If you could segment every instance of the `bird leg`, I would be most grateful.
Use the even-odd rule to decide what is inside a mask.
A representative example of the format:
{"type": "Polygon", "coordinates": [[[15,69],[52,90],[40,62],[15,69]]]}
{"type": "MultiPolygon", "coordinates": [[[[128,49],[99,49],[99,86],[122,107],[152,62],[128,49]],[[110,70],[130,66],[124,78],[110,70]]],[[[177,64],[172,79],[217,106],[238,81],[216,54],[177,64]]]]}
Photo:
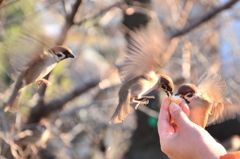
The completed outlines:
{"type": "Polygon", "coordinates": [[[47,86],[51,85],[51,82],[47,81],[49,80],[44,79],[40,79],[36,81],[38,85],[38,89],[42,83],[46,84],[47,86]]]}
{"type": "Polygon", "coordinates": [[[144,105],[149,103],[150,102],[146,99],[144,99],[140,101],[134,99],[130,102],[135,103],[136,103],[135,109],[137,109],[140,104],[144,105]]]}
{"type": "Polygon", "coordinates": [[[154,99],[156,97],[154,96],[145,96],[139,95],[135,98],[138,99],[142,99],[140,98],[149,99],[154,99]]]}

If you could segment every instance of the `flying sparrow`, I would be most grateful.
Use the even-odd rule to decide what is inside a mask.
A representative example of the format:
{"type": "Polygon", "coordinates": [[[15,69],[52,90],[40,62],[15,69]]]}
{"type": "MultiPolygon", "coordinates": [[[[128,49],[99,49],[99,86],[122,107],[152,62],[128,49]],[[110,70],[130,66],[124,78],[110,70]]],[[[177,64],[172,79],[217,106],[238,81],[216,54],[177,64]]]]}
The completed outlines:
{"type": "Polygon", "coordinates": [[[18,109],[19,105],[18,100],[15,99],[20,95],[21,89],[27,85],[37,82],[39,86],[42,82],[48,85],[52,84],[48,81],[49,80],[43,79],[57,64],[60,61],[67,58],[75,58],[75,56],[69,48],[65,46],[56,46],[47,51],[44,51],[37,55],[20,74],[18,77],[11,96],[10,97],[7,103],[7,105],[4,111],[8,111],[9,110],[12,112],[16,112],[18,109]]]}
{"type": "Polygon", "coordinates": [[[231,103],[230,99],[226,97],[227,90],[225,81],[220,76],[216,74],[206,73],[200,78],[200,82],[197,86],[193,84],[186,83],[181,86],[180,87],[175,95],[176,96],[180,96],[188,104],[190,111],[189,119],[196,124],[204,128],[209,125],[218,123],[222,122],[227,119],[231,119],[236,117],[236,114],[239,114],[239,108],[231,103]]]}
{"type": "Polygon", "coordinates": [[[109,123],[120,123],[124,120],[127,115],[131,113],[132,109],[129,103],[136,103],[135,110],[139,104],[147,104],[149,99],[154,98],[154,96],[145,96],[149,93],[154,90],[159,89],[165,91],[168,96],[173,93],[174,86],[172,80],[169,76],[161,74],[156,74],[155,70],[159,69],[163,61],[164,52],[166,48],[165,39],[161,38],[162,32],[158,32],[157,29],[153,30],[147,29],[141,29],[134,32],[130,32],[130,39],[129,44],[127,48],[127,54],[124,61],[123,65],[119,68],[120,75],[123,79],[123,83],[118,93],[119,97],[119,103],[109,123]]]}

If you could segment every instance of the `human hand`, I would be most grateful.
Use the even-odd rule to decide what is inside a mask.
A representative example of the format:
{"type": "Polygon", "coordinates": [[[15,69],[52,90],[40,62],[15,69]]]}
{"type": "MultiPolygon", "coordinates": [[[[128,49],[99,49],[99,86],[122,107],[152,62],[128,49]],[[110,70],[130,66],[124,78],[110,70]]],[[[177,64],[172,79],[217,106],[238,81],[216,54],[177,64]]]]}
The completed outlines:
{"type": "Polygon", "coordinates": [[[189,109],[187,105],[182,101],[179,106],[175,103],[170,103],[168,96],[163,102],[161,108],[158,123],[158,130],[160,138],[161,148],[163,152],[167,154],[169,158],[174,159],[204,159],[202,158],[211,159],[218,159],[222,155],[227,153],[223,146],[216,142],[214,138],[205,130],[201,127],[193,123],[189,120],[187,116],[189,113],[189,109]],[[171,117],[174,120],[175,124],[170,124],[171,117]]]}

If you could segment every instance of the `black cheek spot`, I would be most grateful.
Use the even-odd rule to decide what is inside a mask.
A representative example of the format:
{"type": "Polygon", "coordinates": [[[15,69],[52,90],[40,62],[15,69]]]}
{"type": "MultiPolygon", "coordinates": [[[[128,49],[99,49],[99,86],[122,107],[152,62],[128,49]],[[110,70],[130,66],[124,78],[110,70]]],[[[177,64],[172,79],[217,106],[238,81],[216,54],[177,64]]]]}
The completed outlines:
{"type": "Polygon", "coordinates": [[[191,101],[189,101],[183,97],[183,98],[188,105],[190,102],[191,101]]]}

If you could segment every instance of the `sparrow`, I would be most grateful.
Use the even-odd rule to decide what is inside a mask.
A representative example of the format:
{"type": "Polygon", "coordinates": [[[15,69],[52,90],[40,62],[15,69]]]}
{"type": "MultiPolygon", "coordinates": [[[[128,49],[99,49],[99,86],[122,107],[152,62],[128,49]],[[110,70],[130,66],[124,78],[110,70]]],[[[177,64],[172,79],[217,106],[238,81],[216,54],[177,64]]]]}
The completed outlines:
{"type": "Polygon", "coordinates": [[[227,89],[225,81],[220,77],[222,76],[212,73],[205,73],[200,79],[197,85],[187,83],[180,86],[175,96],[178,96],[185,100],[189,107],[190,112],[189,119],[196,124],[204,128],[209,125],[213,124],[220,123],[227,119],[232,119],[236,117],[236,115],[240,113],[240,109],[235,104],[234,106],[230,99],[226,97],[227,93],[227,89]]]}
{"type": "Polygon", "coordinates": [[[169,76],[162,74],[157,74],[156,70],[160,68],[162,63],[163,63],[164,51],[166,48],[165,39],[161,37],[162,31],[158,32],[158,29],[154,29],[156,30],[145,28],[147,29],[142,29],[130,32],[129,36],[130,36],[129,44],[126,51],[127,52],[125,60],[119,69],[120,76],[123,80],[122,85],[118,93],[119,99],[118,105],[109,123],[120,123],[124,120],[126,116],[132,112],[132,108],[129,103],[136,103],[135,110],[141,104],[148,104],[148,99],[154,98],[154,96],[147,96],[147,94],[154,90],[159,89],[165,91],[168,96],[173,93],[174,85],[172,80],[169,76]]]}
{"type": "Polygon", "coordinates": [[[39,86],[43,83],[47,84],[45,85],[49,85],[51,84],[48,80],[44,79],[43,79],[48,73],[52,71],[52,70],[57,64],[59,62],[65,59],[70,58],[75,58],[75,56],[69,48],[65,46],[56,46],[47,51],[43,51],[34,57],[32,61],[22,70],[17,79],[12,94],[9,99],[5,108],[4,111],[9,111],[14,112],[18,111],[19,103],[20,102],[16,99],[19,97],[22,88],[35,82],[38,83],[38,87],[39,86]]]}

